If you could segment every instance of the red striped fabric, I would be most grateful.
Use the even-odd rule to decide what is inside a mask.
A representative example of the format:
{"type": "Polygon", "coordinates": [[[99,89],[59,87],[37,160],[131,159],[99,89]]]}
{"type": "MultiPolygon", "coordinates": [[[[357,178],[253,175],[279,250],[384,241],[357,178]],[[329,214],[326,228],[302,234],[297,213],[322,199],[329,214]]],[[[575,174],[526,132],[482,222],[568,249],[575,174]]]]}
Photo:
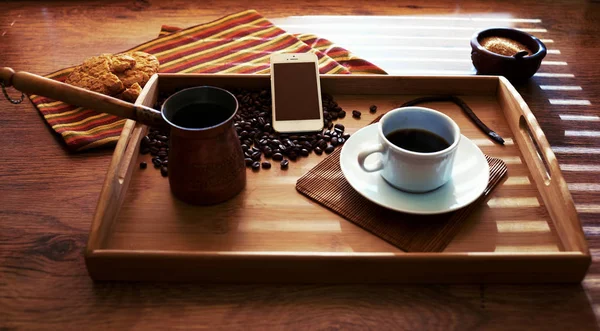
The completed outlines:
{"type": "MultiPolygon", "coordinates": [[[[319,59],[320,73],[325,74],[347,74],[354,73],[385,74],[385,72],[366,60],[358,58],[346,50],[324,39],[309,34],[292,35],[275,26],[254,10],[250,10],[229,15],[214,21],[184,29],[163,25],[158,38],[142,44],[129,50],[144,51],[155,55],[161,63],[159,72],[212,73],[269,73],[269,55],[274,52],[311,52],[316,54],[319,59]]],[[[73,151],[82,151],[94,148],[112,146],[117,142],[125,120],[109,115],[77,107],[36,95],[29,95],[30,99],[48,123],[65,141],[68,148],[73,151]]],[[[69,67],[45,76],[63,82],[74,67],[69,67]]]]}

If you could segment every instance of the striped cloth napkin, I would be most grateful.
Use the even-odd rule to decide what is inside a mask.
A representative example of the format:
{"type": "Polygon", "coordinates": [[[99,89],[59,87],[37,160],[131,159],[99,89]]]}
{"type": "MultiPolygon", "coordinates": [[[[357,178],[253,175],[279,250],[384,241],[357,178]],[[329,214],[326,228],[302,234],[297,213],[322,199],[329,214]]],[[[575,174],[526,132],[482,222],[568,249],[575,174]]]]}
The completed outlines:
{"type": "MultiPolygon", "coordinates": [[[[153,54],[158,58],[161,64],[159,71],[165,73],[269,73],[269,57],[272,52],[314,52],[319,59],[320,73],[325,74],[348,74],[353,73],[386,74],[383,70],[324,39],[308,34],[292,35],[274,25],[254,10],[249,10],[226,16],[212,22],[184,29],[168,26],[163,26],[158,38],[142,44],[128,51],[142,51],[153,54]]],[[[48,123],[64,140],[68,149],[76,152],[100,147],[113,146],[117,142],[125,120],[111,115],[77,107],[36,95],[29,95],[30,99],[48,123]]],[[[74,67],[69,67],[45,76],[63,82],[74,67]]]]}

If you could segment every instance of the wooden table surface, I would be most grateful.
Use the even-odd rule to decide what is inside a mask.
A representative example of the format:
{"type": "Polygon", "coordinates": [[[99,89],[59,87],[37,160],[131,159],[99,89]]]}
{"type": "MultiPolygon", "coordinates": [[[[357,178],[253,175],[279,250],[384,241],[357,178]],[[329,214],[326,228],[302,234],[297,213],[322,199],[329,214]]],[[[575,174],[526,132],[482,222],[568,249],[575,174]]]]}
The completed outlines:
{"type": "Polygon", "coordinates": [[[501,329],[597,329],[600,310],[600,232],[600,184],[596,181],[600,172],[600,117],[596,105],[600,103],[599,67],[595,62],[600,50],[600,3],[587,1],[413,1],[409,2],[333,0],[313,3],[309,0],[261,2],[232,0],[203,2],[129,0],[125,1],[54,1],[0,2],[0,65],[42,74],[82,62],[84,58],[104,52],[118,52],[155,37],[162,24],[187,27],[243,9],[255,9],[290,32],[317,33],[373,61],[392,74],[473,74],[468,41],[474,31],[491,26],[511,26],[524,29],[545,41],[550,51],[537,76],[518,89],[537,117],[558,158],[577,207],[594,259],[587,277],[581,284],[532,286],[502,285],[477,285],[379,286],[149,284],[145,283],[93,283],[87,275],[83,255],[91,220],[112,153],[110,149],[70,155],[28,101],[18,107],[0,99],[0,161],[0,330],[61,328],[146,329],[186,328],[277,329],[501,329]]]}

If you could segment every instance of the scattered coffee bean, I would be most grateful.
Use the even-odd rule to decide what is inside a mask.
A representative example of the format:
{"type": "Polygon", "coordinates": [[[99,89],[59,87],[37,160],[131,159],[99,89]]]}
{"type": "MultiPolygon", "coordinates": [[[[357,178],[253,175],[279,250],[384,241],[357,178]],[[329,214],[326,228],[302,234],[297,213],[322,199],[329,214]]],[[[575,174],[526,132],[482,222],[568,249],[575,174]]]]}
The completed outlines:
{"type": "Polygon", "coordinates": [[[280,164],[282,170],[283,169],[287,169],[289,165],[289,161],[285,159],[283,160],[282,160],[280,164]]]}
{"type": "Polygon", "coordinates": [[[327,154],[331,154],[334,151],[335,147],[331,145],[330,145],[323,151],[327,154]]]}
{"type": "Polygon", "coordinates": [[[361,112],[357,110],[353,110],[352,112],[352,116],[355,118],[359,119],[361,116],[361,112]]]}
{"type": "Polygon", "coordinates": [[[333,147],[338,146],[339,142],[338,143],[338,139],[337,137],[333,137],[330,142],[333,147]]]}
{"type": "Polygon", "coordinates": [[[140,169],[146,169],[147,167],[147,163],[145,162],[141,162],[139,166],[140,166],[140,169]]]}
{"type": "Polygon", "coordinates": [[[377,110],[377,106],[375,105],[371,105],[369,109],[371,113],[375,113],[377,110]]]}
{"type": "Polygon", "coordinates": [[[265,169],[270,169],[271,167],[271,163],[267,161],[263,162],[262,163],[262,168],[265,169]]]}
{"type": "Polygon", "coordinates": [[[166,167],[161,167],[160,172],[161,170],[161,174],[163,177],[167,177],[168,175],[168,168],[166,167]]]}
{"type": "MultiPolygon", "coordinates": [[[[266,89],[253,91],[249,90],[238,89],[232,91],[238,101],[238,112],[233,119],[233,125],[239,138],[239,142],[244,153],[246,166],[255,167],[255,163],[259,161],[259,169],[262,157],[269,158],[282,163],[282,168],[287,168],[290,160],[295,160],[301,157],[308,157],[312,151],[319,155],[326,149],[335,148],[332,144],[327,144],[333,137],[337,138],[337,144],[341,144],[342,135],[345,129],[343,125],[333,123],[338,119],[344,118],[346,113],[333,99],[330,95],[324,94],[322,98],[324,120],[323,125],[324,130],[320,132],[298,134],[278,133],[273,130],[271,108],[272,102],[270,90],[266,89]],[[285,155],[289,160],[284,159],[285,155]]],[[[150,153],[153,157],[153,164],[161,170],[168,165],[169,139],[169,131],[165,132],[150,127],[147,135],[143,137],[140,146],[140,153],[145,154],[150,153]]],[[[155,104],[155,108],[159,110],[165,99],[162,95],[161,99],[155,104]]]]}
{"type": "Polygon", "coordinates": [[[338,143],[339,145],[344,144],[346,140],[343,138],[338,138],[338,143]]]}
{"type": "Polygon", "coordinates": [[[348,140],[350,138],[350,134],[344,134],[342,137],[343,139],[348,140]]]}
{"type": "Polygon", "coordinates": [[[256,162],[253,162],[251,166],[253,170],[259,170],[261,166],[261,165],[259,161],[254,161],[256,162]]]}

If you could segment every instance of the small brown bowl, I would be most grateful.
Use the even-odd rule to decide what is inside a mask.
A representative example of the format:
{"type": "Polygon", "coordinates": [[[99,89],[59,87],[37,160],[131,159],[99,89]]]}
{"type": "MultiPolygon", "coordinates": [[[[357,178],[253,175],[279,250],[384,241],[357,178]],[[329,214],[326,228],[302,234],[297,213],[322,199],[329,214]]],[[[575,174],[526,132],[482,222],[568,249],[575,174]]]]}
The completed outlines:
{"type": "Polygon", "coordinates": [[[470,43],[472,48],[471,57],[478,74],[503,76],[513,83],[524,82],[536,73],[540,66],[542,59],[546,56],[547,52],[546,46],[537,38],[519,30],[508,28],[492,28],[481,31],[473,36],[470,43]],[[516,56],[506,56],[489,51],[479,43],[487,37],[502,37],[514,40],[526,46],[533,54],[520,57],[516,56]]]}

